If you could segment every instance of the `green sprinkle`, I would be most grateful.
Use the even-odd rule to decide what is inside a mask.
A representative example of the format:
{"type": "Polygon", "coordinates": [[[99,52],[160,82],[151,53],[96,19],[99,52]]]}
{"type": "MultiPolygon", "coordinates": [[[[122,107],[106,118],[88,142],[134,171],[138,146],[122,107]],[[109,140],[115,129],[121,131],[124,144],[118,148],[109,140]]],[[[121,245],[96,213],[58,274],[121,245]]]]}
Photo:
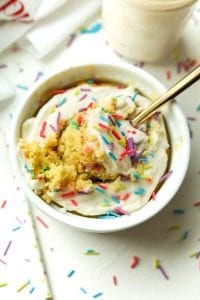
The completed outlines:
{"type": "Polygon", "coordinates": [[[84,255],[99,255],[99,253],[92,249],[87,249],[84,253],[84,255]]]}
{"type": "Polygon", "coordinates": [[[187,231],[185,231],[180,239],[181,240],[186,240],[189,234],[189,232],[187,231]]]}
{"type": "Polygon", "coordinates": [[[51,169],[50,168],[49,166],[45,166],[43,169],[43,172],[45,172],[51,169]]]}
{"type": "Polygon", "coordinates": [[[78,125],[75,120],[72,120],[70,124],[71,127],[78,130],[80,129],[78,125]]]}

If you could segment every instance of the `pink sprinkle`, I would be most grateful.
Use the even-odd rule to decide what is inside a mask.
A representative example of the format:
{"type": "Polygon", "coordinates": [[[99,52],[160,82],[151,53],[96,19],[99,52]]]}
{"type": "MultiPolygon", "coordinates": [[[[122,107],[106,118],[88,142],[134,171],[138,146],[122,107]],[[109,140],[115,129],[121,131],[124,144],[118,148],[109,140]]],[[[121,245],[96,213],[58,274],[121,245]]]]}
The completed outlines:
{"type": "Polygon", "coordinates": [[[117,278],[114,274],[113,276],[113,281],[114,285],[117,285],[118,284],[117,279],[117,278]]]}
{"type": "Polygon", "coordinates": [[[87,96],[87,93],[83,94],[81,98],[78,100],[80,101],[84,100],[87,96]]]}
{"type": "Polygon", "coordinates": [[[130,195],[131,194],[127,193],[120,197],[122,199],[120,200],[124,200],[124,201],[128,199],[130,196],[130,195]]]}
{"type": "Polygon", "coordinates": [[[131,268],[135,268],[139,263],[140,260],[138,256],[133,256],[130,266],[131,268]]]}
{"type": "Polygon", "coordinates": [[[102,183],[101,182],[98,186],[103,189],[107,189],[107,185],[102,183]]]}
{"type": "Polygon", "coordinates": [[[63,198],[64,198],[76,195],[77,194],[73,191],[67,193],[63,193],[60,195],[62,199],[63,198]]]}
{"type": "Polygon", "coordinates": [[[155,200],[156,200],[156,193],[154,192],[152,192],[152,199],[155,200]]]}
{"type": "Polygon", "coordinates": [[[129,215],[130,217],[130,213],[129,212],[125,210],[120,207],[116,207],[115,209],[114,207],[114,212],[115,212],[121,215],[129,215]]]}
{"type": "Polygon", "coordinates": [[[166,73],[166,77],[168,80],[171,79],[171,71],[167,70],[166,73]]]}
{"type": "Polygon", "coordinates": [[[9,249],[11,245],[12,241],[9,241],[9,242],[5,250],[3,255],[6,256],[9,249]]]}
{"type": "Polygon", "coordinates": [[[45,132],[47,123],[45,120],[42,124],[41,130],[39,135],[41,136],[39,137],[45,138],[46,137],[45,132]]]}
{"type": "Polygon", "coordinates": [[[160,178],[159,182],[162,182],[166,180],[170,177],[173,172],[173,170],[171,170],[168,172],[160,178]]]}
{"type": "Polygon", "coordinates": [[[72,205],[76,206],[77,208],[78,204],[77,201],[74,199],[69,200],[71,201],[72,205]]]}
{"type": "Polygon", "coordinates": [[[5,199],[2,203],[1,208],[4,208],[7,202],[5,199]]]}
{"type": "Polygon", "coordinates": [[[48,225],[38,216],[36,216],[36,219],[46,228],[48,228],[48,225]]]}

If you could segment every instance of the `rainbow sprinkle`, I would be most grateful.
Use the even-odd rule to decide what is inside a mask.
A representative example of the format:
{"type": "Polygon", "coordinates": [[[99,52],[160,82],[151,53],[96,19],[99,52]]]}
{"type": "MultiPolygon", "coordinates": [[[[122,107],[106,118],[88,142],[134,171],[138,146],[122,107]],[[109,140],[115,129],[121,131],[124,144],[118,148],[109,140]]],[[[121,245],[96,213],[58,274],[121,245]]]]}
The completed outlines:
{"type": "Polygon", "coordinates": [[[153,264],[155,269],[159,269],[166,280],[169,280],[169,277],[163,267],[160,263],[161,262],[157,259],[154,259],[153,264]]]}
{"type": "Polygon", "coordinates": [[[40,222],[45,228],[49,228],[48,225],[43,221],[45,220],[42,220],[40,216],[36,216],[36,220],[40,222]]]}
{"type": "Polygon", "coordinates": [[[30,284],[30,280],[29,280],[26,282],[21,286],[17,289],[17,292],[20,292],[26,287],[30,284]]]}
{"type": "Polygon", "coordinates": [[[68,278],[70,278],[74,275],[75,271],[76,270],[71,270],[67,275],[68,278]]]}

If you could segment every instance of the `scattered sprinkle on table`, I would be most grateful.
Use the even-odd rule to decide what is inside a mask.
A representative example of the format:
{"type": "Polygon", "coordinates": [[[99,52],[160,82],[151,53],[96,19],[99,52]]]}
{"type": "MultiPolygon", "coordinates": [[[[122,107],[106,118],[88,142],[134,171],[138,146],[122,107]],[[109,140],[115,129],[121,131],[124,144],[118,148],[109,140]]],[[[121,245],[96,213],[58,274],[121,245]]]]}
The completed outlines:
{"type": "Polygon", "coordinates": [[[118,281],[116,276],[114,274],[112,278],[113,279],[113,283],[116,287],[118,285],[118,281]]]}
{"type": "Polygon", "coordinates": [[[159,269],[166,280],[169,280],[169,277],[163,267],[160,263],[159,259],[154,259],[153,264],[153,265],[155,269],[159,269]]]}
{"type": "Polygon", "coordinates": [[[184,214],[185,212],[185,210],[180,208],[177,208],[173,210],[173,213],[178,214],[184,214]]]}
{"type": "Polygon", "coordinates": [[[80,291],[85,294],[87,294],[87,291],[82,287],[80,287],[80,291]]]}
{"type": "Polygon", "coordinates": [[[135,268],[139,263],[140,259],[138,256],[133,256],[131,260],[130,266],[131,268],[135,268]]]}
{"type": "Polygon", "coordinates": [[[193,205],[194,207],[198,207],[199,206],[200,208],[200,201],[196,201],[198,202],[194,202],[193,205]]]}
{"type": "Polygon", "coordinates": [[[46,228],[50,228],[48,226],[43,219],[40,218],[42,217],[36,216],[36,219],[46,228]]]}
{"type": "Polygon", "coordinates": [[[170,70],[166,70],[165,76],[166,74],[166,79],[169,79],[167,80],[171,79],[171,71],[170,70]]]}
{"type": "Polygon", "coordinates": [[[73,270],[69,271],[69,273],[67,275],[68,278],[72,277],[74,275],[75,271],[76,270],[73,270]]]}
{"type": "Polygon", "coordinates": [[[0,283],[0,288],[4,287],[8,285],[7,283],[0,283]]]}
{"type": "Polygon", "coordinates": [[[103,294],[104,293],[101,292],[97,293],[93,295],[93,298],[97,298],[103,295],[103,294]]]}
{"type": "Polygon", "coordinates": [[[6,247],[3,255],[6,256],[10,248],[12,241],[10,240],[7,245],[6,247]]]}
{"type": "Polygon", "coordinates": [[[188,238],[189,232],[186,230],[183,234],[180,239],[182,242],[182,240],[186,240],[188,238]]]}
{"type": "Polygon", "coordinates": [[[176,224],[172,224],[174,225],[171,225],[167,228],[170,230],[175,230],[180,229],[180,225],[176,224]]]}
{"type": "Polygon", "coordinates": [[[21,285],[17,290],[17,292],[20,292],[26,287],[30,284],[30,280],[28,280],[28,281],[21,285]]]}
{"type": "Polygon", "coordinates": [[[7,202],[8,201],[4,200],[1,205],[1,208],[4,208],[7,202]]]}
{"type": "Polygon", "coordinates": [[[17,84],[16,87],[23,90],[28,90],[28,87],[24,85],[20,84],[17,84]]]}
{"type": "Polygon", "coordinates": [[[93,249],[87,249],[84,253],[84,255],[99,255],[99,252],[97,252],[93,249]]]}

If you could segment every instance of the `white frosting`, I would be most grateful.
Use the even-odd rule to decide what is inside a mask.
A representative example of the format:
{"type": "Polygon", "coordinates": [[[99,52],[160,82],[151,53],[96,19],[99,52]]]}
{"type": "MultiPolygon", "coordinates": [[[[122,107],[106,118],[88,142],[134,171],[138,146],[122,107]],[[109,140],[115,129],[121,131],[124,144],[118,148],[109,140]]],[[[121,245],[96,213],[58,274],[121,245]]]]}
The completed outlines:
{"type": "MultiPolygon", "coordinates": [[[[116,115],[128,118],[139,111],[151,102],[136,92],[132,86],[120,89],[116,86],[112,85],[93,85],[85,83],[76,87],[69,89],[65,93],[53,96],[40,110],[36,117],[26,120],[23,125],[22,130],[22,137],[28,141],[38,140],[42,145],[44,138],[41,134],[42,123],[46,122],[45,133],[45,137],[50,136],[53,132],[57,130],[58,122],[58,118],[71,120],[77,112],[87,107],[91,103],[96,103],[96,108],[86,110],[84,125],[86,127],[88,135],[96,137],[98,141],[105,158],[103,164],[108,173],[118,175],[117,184],[113,183],[106,183],[107,188],[105,190],[97,185],[92,193],[86,194],[82,194],[78,193],[74,196],[63,199],[60,192],[50,191],[47,193],[51,199],[67,210],[71,211],[75,211],[84,215],[101,215],[119,207],[130,212],[138,209],[147,203],[159,182],[160,177],[163,175],[167,167],[168,158],[166,151],[168,144],[165,128],[162,119],[151,121],[149,130],[144,124],[138,129],[134,128],[128,119],[118,120],[113,117],[116,115]],[[119,159],[125,148],[125,144],[121,143],[111,132],[105,132],[106,139],[109,140],[109,136],[112,141],[106,144],[102,137],[102,131],[98,127],[99,122],[106,125],[106,121],[111,122],[108,117],[112,114],[107,110],[113,100],[115,104],[115,110],[112,116],[115,124],[114,129],[121,138],[133,138],[136,154],[143,153],[141,161],[137,163],[132,161],[129,155],[124,155],[123,159],[119,159]],[[120,181],[120,175],[130,176],[133,181],[120,181]],[[138,165],[143,171],[142,179],[138,174],[138,165]],[[72,204],[71,199],[75,199],[77,203],[77,207],[72,204]],[[115,160],[110,156],[110,152],[114,155],[115,160]],[[112,190],[117,185],[117,191],[112,190]]],[[[30,187],[37,193],[42,189],[44,184],[42,180],[32,179],[30,174],[23,169],[30,187]]]]}

